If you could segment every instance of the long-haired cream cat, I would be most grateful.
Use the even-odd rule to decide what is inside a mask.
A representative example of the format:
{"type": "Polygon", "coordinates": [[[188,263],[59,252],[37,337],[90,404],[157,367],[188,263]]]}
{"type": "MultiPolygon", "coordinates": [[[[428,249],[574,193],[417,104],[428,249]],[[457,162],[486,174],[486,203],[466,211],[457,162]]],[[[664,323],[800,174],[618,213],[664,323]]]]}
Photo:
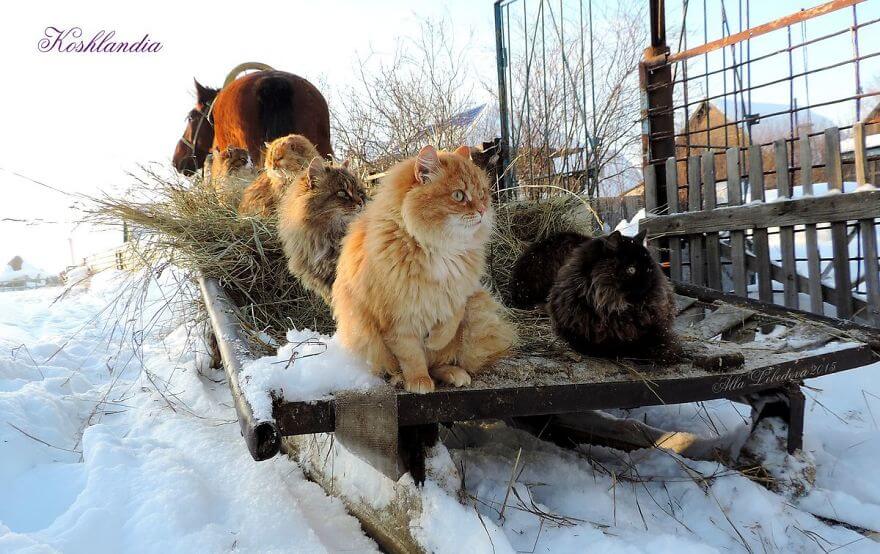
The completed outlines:
{"type": "Polygon", "coordinates": [[[239,213],[246,215],[258,215],[266,217],[274,214],[278,202],[286,187],[296,175],[309,165],[311,160],[320,156],[314,145],[306,138],[301,135],[292,134],[274,140],[268,145],[264,159],[264,171],[244,191],[242,200],[239,206],[239,213]]]}
{"type": "Polygon", "coordinates": [[[325,164],[320,158],[314,158],[306,170],[300,172],[283,194],[278,207],[278,234],[288,261],[288,268],[291,274],[297,277],[305,287],[319,294],[329,303],[341,243],[350,222],[364,205],[366,201],[366,193],[361,182],[348,168],[347,162],[340,165],[325,164]]]}
{"type": "Polygon", "coordinates": [[[374,372],[402,379],[406,391],[422,393],[434,391],[434,378],[459,387],[470,383],[471,375],[507,352],[516,338],[512,326],[502,318],[500,305],[481,287],[480,280],[484,270],[485,246],[492,231],[493,215],[487,177],[471,160],[466,146],[451,153],[439,152],[427,145],[416,157],[399,163],[389,171],[375,197],[352,223],[342,245],[331,299],[339,337],[346,347],[366,359],[374,372]]]}

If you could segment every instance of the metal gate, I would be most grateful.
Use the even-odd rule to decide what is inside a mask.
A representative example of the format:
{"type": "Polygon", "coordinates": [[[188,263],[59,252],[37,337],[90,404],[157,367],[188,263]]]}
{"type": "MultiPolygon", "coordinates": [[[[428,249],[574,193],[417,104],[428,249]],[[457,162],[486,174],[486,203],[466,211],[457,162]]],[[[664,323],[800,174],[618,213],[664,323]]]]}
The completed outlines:
{"type": "Polygon", "coordinates": [[[496,0],[494,5],[498,76],[504,173],[503,183],[507,199],[517,196],[534,198],[559,193],[563,189],[593,198],[599,195],[601,184],[639,170],[638,128],[639,106],[636,72],[641,55],[644,18],[639,9],[632,12],[603,3],[601,11],[591,0],[496,0]],[[629,38],[607,23],[612,18],[627,22],[620,26],[635,36],[629,38]],[[605,49],[609,43],[619,47],[612,53],[605,49]]]}
{"type": "Polygon", "coordinates": [[[648,217],[642,221],[675,279],[797,308],[880,324],[880,273],[877,260],[877,224],[880,213],[880,192],[875,187],[880,169],[880,79],[865,88],[865,74],[880,73],[880,41],[875,38],[880,27],[879,0],[837,0],[753,25],[750,0],[741,1],[728,12],[724,0],[712,3],[683,0],[677,11],[677,53],[667,45],[667,6],[663,0],[651,0],[651,41],[640,68],[645,196],[648,217]],[[838,127],[826,113],[845,113],[851,123],[838,127]],[[701,45],[688,48],[688,38],[702,34],[701,45]],[[713,35],[707,21],[722,22],[713,35]]]}

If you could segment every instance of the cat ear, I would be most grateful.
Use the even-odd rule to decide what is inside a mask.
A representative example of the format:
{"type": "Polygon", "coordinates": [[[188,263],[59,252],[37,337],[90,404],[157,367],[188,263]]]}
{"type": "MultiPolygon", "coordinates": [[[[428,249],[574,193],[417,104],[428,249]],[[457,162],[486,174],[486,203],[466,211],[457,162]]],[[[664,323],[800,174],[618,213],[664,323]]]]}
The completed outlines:
{"type": "Polygon", "coordinates": [[[416,181],[420,184],[425,184],[429,177],[436,172],[439,167],[439,158],[435,147],[431,145],[427,145],[420,150],[416,158],[414,169],[416,181]]]}
{"type": "Polygon", "coordinates": [[[619,231],[615,231],[606,237],[606,242],[612,249],[616,249],[619,245],[621,237],[621,233],[619,231]]]}
{"type": "Polygon", "coordinates": [[[467,159],[471,159],[471,148],[465,145],[462,145],[454,151],[454,153],[467,159]]]}
{"type": "Polygon", "coordinates": [[[647,231],[645,228],[635,235],[634,239],[637,244],[643,245],[645,241],[647,231]]]}
{"type": "Polygon", "coordinates": [[[341,167],[344,168],[348,168],[350,164],[350,159],[346,159],[342,162],[341,167]]]}
{"type": "Polygon", "coordinates": [[[320,177],[323,173],[324,169],[323,163],[321,159],[316,157],[311,160],[307,169],[307,174],[308,180],[310,187],[314,187],[316,182],[320,177]]]}

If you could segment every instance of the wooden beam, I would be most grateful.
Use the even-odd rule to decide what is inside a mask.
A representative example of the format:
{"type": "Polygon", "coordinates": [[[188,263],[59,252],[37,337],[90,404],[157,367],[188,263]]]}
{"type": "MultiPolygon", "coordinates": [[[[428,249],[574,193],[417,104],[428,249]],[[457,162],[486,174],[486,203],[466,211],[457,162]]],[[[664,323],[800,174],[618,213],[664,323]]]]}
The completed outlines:
{"type": "Polygon", "coordinates": [[[667,62],[672,63],[710,52],[798,23],[842,9],[862,2],[865,0],[833,0],[833,1],[788,15],[769,22],[723,38],[668,56],[667,62]]]}
{"type": "Polygon", "coordinates": [[[640,229],[647,229],[649,237],[664,235],[685,235],[733,230],[764,229],[771,227],[837,222],[843,224],[847,221],[876,218],[880,212],[880,191],[875,190],[813,197],[808,197],[764,203],[756,203],[739,206],[724,207],[709,211],[693,212],[644,218],[640,222],[640,229]]]}
{"type": "MultiPolygon", "coordinates": [[[[736,371],[692,377],[668,377],[664,374],[650,375],[650,381],[634,378],[612,381],[582,383],[572,382],[555,385],[522,385],[517,387],[441,389],[429,394],[397,393],[400,425],[416,425],[439,422],[497,419],[520,416],[559,414],[597,410],[689,402],[717,398],[732,398],[780,386],[789,381],[816,377],[870,364],[874,359],[871,347],[864,343],[834,351],[810,356],[796,353],[778,358],[783,361],[759,368],[748,366],[736,371]]],[[[335,430],[334,399],[310,401],[278,403],[275,407],[274,416],[282,436],[329,432],[335,430]]]]}

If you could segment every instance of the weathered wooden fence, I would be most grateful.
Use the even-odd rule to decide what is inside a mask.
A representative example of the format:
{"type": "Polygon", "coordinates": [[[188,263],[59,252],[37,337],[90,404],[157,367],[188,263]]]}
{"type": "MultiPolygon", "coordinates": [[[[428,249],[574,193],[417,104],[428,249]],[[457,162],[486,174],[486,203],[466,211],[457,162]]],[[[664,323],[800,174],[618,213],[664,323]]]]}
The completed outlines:
{"type": "Polygon", "coordinates": [[[866,184],[866,161],[863,127],[859,122],[853,128],[856,183],[843,181],[839,128],[829,128],[821,134],[822,151],[814,158],[810,139],[779,139],[771,145],[775,160],[776,190],[764,190],[765,171],[761,145],[707,151],[687,159],[687,183],[679,183],[675,156],[668,158],[665,165],[646,165],[645,170],[647,217],[639,223],[652,239],[667,238],[669,267],[671,278],[830,316],[861,320],[880,327],[880,270],[878,266],[877,224],[880,217],[880,189],[866,184]],[[668,212],[657,216],[658,168],[664,172],[668,212]],[[716,175],[715,156],[726,156],[727,175],[716,175]],[[827,183],[813,183],[814,168],[823,168],[827,183]],[[802,167],[794,166],[793,148],[797,148],[802,167]],[[823,163],[812,162],[818,157],[823,163]]]}

